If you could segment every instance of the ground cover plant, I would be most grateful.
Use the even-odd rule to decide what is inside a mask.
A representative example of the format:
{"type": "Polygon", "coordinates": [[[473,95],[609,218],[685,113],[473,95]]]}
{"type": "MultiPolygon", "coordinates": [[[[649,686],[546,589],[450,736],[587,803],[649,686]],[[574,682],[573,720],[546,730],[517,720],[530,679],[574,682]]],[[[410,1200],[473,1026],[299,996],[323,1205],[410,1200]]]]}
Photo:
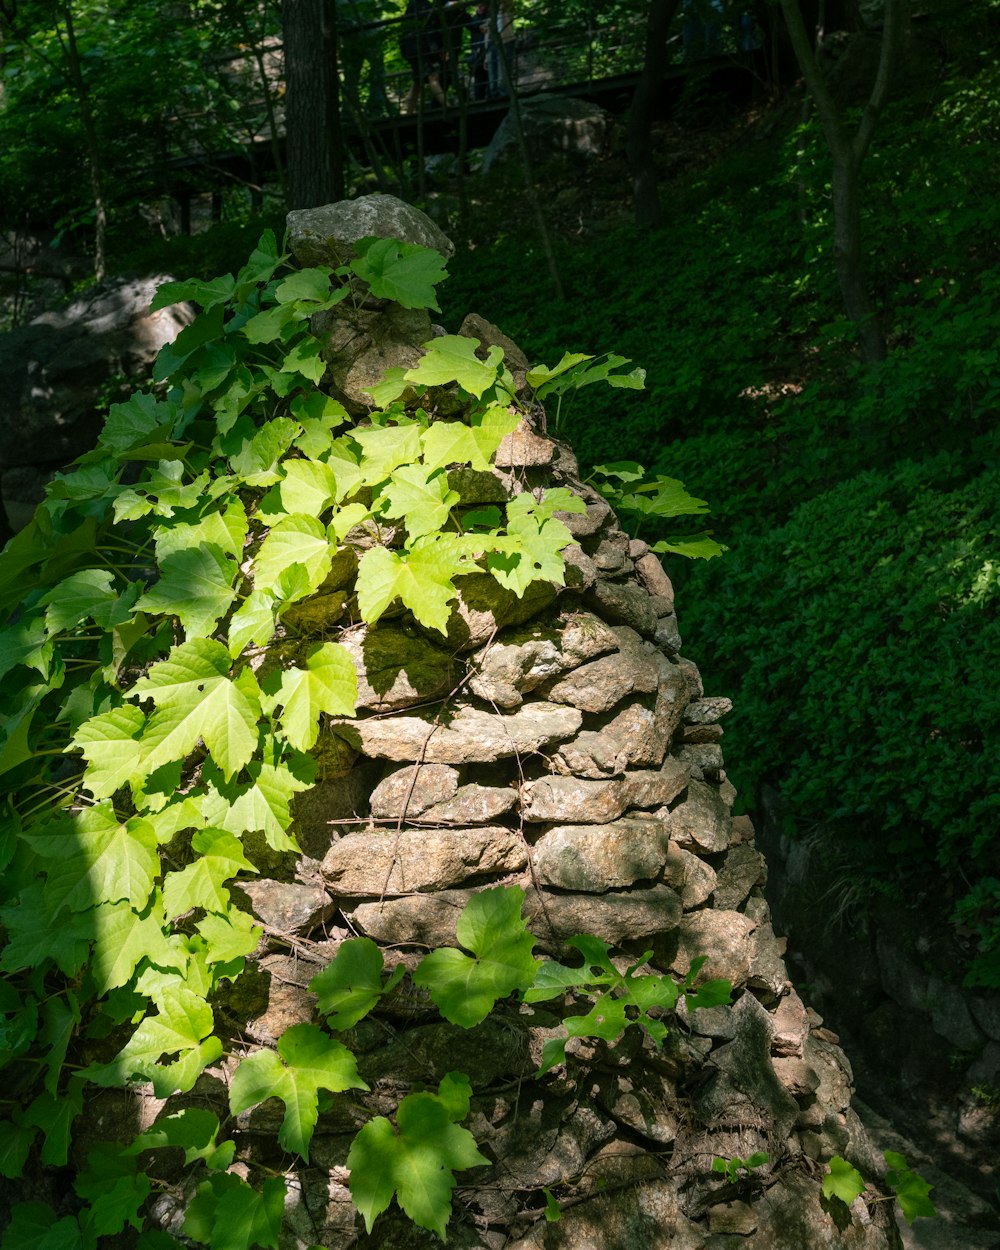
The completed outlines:
{"type": "Polygon", "coordinates": [[[957,975],[978,986],[1000,986],[998,867],[994,833],[1000,727],[991,693],[997,646],[996,470],[1000,400],[1000,318],[996,63],[982,42],[994,27],[989,7],[925,15],[866,167],[865,226],[870,274],[890,345],[887,361],[872,369],[859,364],[852,327],[843,316],[830,259],[828,171],[816,122],[793,104],[717,145],[715,161],[671,180],[664,196],[665,228],[651,237],[618,225],[583,246],[568,229],[556,249],[567,298],[553,303],[539,262],[511,284],[501,277],[532,245],[512,236],[458,255],[449,299],[468,300],[476,282],[481,310],[537,352],[555,324],[584,348],[610,328],[622,352],[644,360],[651,402],[633,406],[623,394],[582,396],[564,414],[563,427],[586,465],[631,457],[680,477],[713,503],[713,538],[731,549],[723,561],[667,563],[683,602],[682,629],[713,686],[733,694],[736,710],[726,729],[727,768],[751,809],[765,780],[782,796],[787,830],[827,839],[831,860],[849,851],[861,896],[887,891],[931,909],[962,951],[957,975]],[[884,853],[867,855],[874,837],[884,853]]]}

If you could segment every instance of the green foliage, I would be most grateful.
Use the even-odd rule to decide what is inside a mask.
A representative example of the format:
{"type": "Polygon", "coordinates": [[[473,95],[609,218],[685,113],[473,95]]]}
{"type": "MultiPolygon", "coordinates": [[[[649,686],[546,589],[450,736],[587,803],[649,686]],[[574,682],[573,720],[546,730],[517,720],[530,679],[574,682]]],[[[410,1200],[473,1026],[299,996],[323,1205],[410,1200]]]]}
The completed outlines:
{"type": "Polygon", "coordinates": [[[738,1156],[730,1158],[715,1157],[712,1162],[712,1172],[724,1175],[730,1184],[736,1184],[755,1169],[764,1165],[769,1161],[769,1155],[765,1152],[753,1152],[745,1159],[738,1156]]]}
{"type": "Polygon", "coordinates": [[[328,1025],[331,1029],[340,1031],[352,1028],[377,1005],[380,999],[398,984],[405,972],[405,965],[401,964],[383,981],[382,974],[384,963],[382,952],[370,938],[358,938],[345,941],[330,964],[310,981],[309,989],[318,996],[318,1010],[326,1016],[328,1025]]]}
{"type": "MultiPolygon", "coordinates": [[[[374,389],[385,402],[358,423],[318,388],[326,367],[308,324],[314,312],[379,293],[412,308],[431,305],[444,263],[423,249],[374,242],[349,266],[286,273],[273,235],[266,233],[245,265],[223,278],[168,283],[153,304],[195,300],[203,311],[156,359],[156,388],[112,406],[96,448],[56,480],[32,522],[0,555],[0,868],[0,970],[0,1059],[14,1096],[0,1131],[0,1173],[11,1178],[36,1165],[66,1167],[86,1088],[148,1084],[159,1099],[188,1092],[225,1051],[216,1012],[219,989],[239,976],[263,931],[235,900],[230,885],[260,872],[261,836],[272,854],[297,854],[290,804],[315,778],[314,750],[327,718],[354,715],[358,678],[348,651],[336,641],[302,642],[282,664],[257,674],[259,650],[275,637],[294,638],[289,608],[321,592],[338,551],[357,559],[357,612],[370,624],[399,602],[424,624],[445,633],[462,576],[486,571],[519,596],[537,579],[561,583],[570,531],[554,513],[585,508],[567,488],[517,495],[487,516],[447,484],[454,464],[483,470],[524,416],[498,349],[476,356],[476,339],[432,338],[417,364],[374,389]],[[465,406],[459,418],[436,414],[437,397],[447,391],[465,406]]],[[[218,1250],[276,1247],[287,1186],[226,1135],[214,1111],[190,1104],[168,1112],[130,1143],[98,1142],[74,1180],[78,1214],[61,1219],[41,1203],[16,1208],[2,1250],[76,1248],[133,1228],[143,1250],[175,1250],[172,1238],[143,1231],[143,1205],[163,1178],[158,1155],[180,1152],[198,1187],[184,1217],[184,1236],[218,1250]]],[[[349,1046],[329,1034],[352,1029],[400,982],[403,968],[385,976],[381,951],[366,938],[348,941],[310,985],[328,1027],[303,1021],[237,1062],[229,1080],[229,1112],[239,1118],[273,1097],[284,1105],[277,1146],[307,1162],[317,1120],[332,1095],[368,1089],[349,1046]]],[[[351,1191],[368,1227],[394,1198],[416,1223],[444,1238],[457,1171],[486,1164],[467,1128],[472,1084],[454,1072],[433,1092],[408,1093],[395,1117],[368,1119],[350,1147],[351,1191]]],[[[458,948],[431,951],[412,974],[448,1021],[472,1029],[511,994],[530,992],[539,970],[517,887],[476,892],[457,921],[458,948]]],[[[617,1013],[637,1007],[645,1030],[661,1041],[666,1026],[648,1010],[722,998],[660,977],[618,977],[602,943],[604,977],[576,977],[560,988],[603,995],[617,1013]]]]}
{"type": "Polygon", "coordinates": [[[460,916],[456,930],[457,939],[472,955],[454,948],[440,948],[426,955],[413,975],[414,983],[427,990],[442,1015],[451,1022],[469,1028],[481,1023],[499,1000],[518,990],[528,990],[535,980],[539,964],[532,956],[534,938],[520,917],[524,895],[520,888],[497,887],[474,895],[460,916]]]}
{"type": "Polygon", "coordinates": [[[370,1232],[375,1219],[387,1208],[394,1195],[403,1211],[417,1224],[445,1239],[455,1179],[454,1171],[490,1164],[488,1159],[479,1152],[472,1134],[456,1122],[468,1115],[471,1090],[468,1078],[462,1073],[448,1073],[442,1080],[437,1094],[418,1092],[405,1096],[398,1107],[396,1128],[384,1117],[374,1117],[357,1133],[348,1156],[351,1195],[370,1232]]]}
{"type": "Polygon", "coordinates": [[[696,959],[683,983],[679,984],[668,977],[652,973],[636,974],[653,955],[649,950],[622,972],[611,962],[609,945],[592,935],[579,935],[568,940],[567,944],[581,952],[584,961],[578,969],[550,961],[542,964],[524,998],[530,1003],[548,1000],[571,991],[581,992],[594,1001],[586,1014],[569,1016],[563,1021],[567,1036],[551,1038],[544,1045],[538,1076],[566,1060],[566,1044],[570,1037],[592,1037],[611,1043],[619,1039],[630,1025],[635,1024],[660,1048],[667,1033],[662,1014],[673,1010],[681,994],[685,994],[688,1010],[729,1003],[732,987],[728,981],[708,981],[695,991],[694,982],[705,958],[696,959]]]}
{"type": "MultiPolygon", "coordinates": [[[[893,1190],[908,1223],[912,1225],[915,1219],[921,1217],[935,1217],[936,1211],[928,1196],[933,1186],[910,1169],[905,1156],[896,1152],[887,1151],[884,1156],[888,1167],[885,1178],[886,1185],[893,1190]]],[[[839,1200],[848,1206],[865,1192],[865,1181],[856,1168],[839,1156],[833,1156],[829,1162],[830,1170],[823,1179],[822,1191],[825,1198],[839,1200]]]]}
{"type": "Polygon", "coordinates": [[[884,1156],[888,1167],[886,1178],[887,1185],[895,1191],[896,1198],[908,1223],[912,1225],[915,1219],[921,1217],[933,1217],[937,1214],[928,1194],[933,1186],[909,1168],[906,1157],[896,1152],[886,1151],[884,1156]]]}
{"type": "Polygon", "coordinates": [[[823,1196],[828,1199],[835,1198],[848,1206],[865,1192],[865,1183],[860,1173],[844,1159],[834,1155],[829,1162],[830,1170],[823,1179],[822,1188],[823,1196]]]}
{"type": "Polygon", "coordinates": [[[232,1078],[229,1097],[231,1112],[237,1114],[271,1097],[278,1097],[285,1103],[286,1111],[278,1136],[279,1143],[287,1150],[297,1152],[308,1162],[309,1145],[318,1116],[318,1091],[324,1089],[334,1092],[369,1088],[358,1076],[355,1058],[342,1044],[330,1038],[314,1025],[303,1023],[287,1029],[279,1040],[276,1051],[260,1050],[242,1059],[232,1078]]]}

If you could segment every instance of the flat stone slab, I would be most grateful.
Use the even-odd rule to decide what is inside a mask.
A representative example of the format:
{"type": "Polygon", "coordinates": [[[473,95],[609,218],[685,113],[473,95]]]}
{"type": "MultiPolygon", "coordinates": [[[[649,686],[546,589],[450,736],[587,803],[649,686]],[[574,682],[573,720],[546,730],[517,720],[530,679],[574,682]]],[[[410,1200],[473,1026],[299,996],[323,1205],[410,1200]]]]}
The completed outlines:
{"type": "MultiPolygon", "coordinates": [[[[538,940],[538,949],[555,953],[569,937],[589,932],[614,945],[628,938],[645,939],[677,927],[682,912],[679,897],[665,885],[611,892],[600,895],[563,895],[543,890],[540,894],[533,886],[527,873],[515,880],[526,891],[522,916],[538,940]]],[[[467,889],[453,889],[437,893],[419,894],[360,904],[348,913],[351,923],[363,934],[382,944],[436,947],[456,944],[456,921],[474,892],[467,889]]]]}
{"type": "Polygon", "coordinates": [[[532,822],[558,821],[563,822],[605,824],[615,820],[631,808],[647,809],[663,806],[675,798],[688,784],[689,774],[686,768],[675,759],[667,759],[663,769],[630,772],[619,778],[603,780],[588,780],[559,775],[544,777],[527,783],[521,788],[522,811],[525,820],[532,822]]]}
{"type": "Polygon", "coordinates": [[[575,734],[582,724],[582,714],[578,709],[545,702],[532,702],[514,714],[504,715],[463,707],[449,719],[436,720],[433,714],[368,719],[333,725],[333,732],[367,756],[402,761],[421,760],[428,763],[462,764],[491,762],[497,759],[528,755],[554,746],[575,734]]]}
{"type": "Polygon", "coordinates": [[[336,893],[357,896],[444,890],[484,874],[504,874],[524,868],[527,863],[527,853],[523,840],[516,832],[503,828],[486,827],[467,829],[394,829],[348,834],[335,842],[323,860],[321,871],[330,889],[336,893]]]}
{"type": "Polygon", "coordinates": [[[603,893],[612,889],[630,886],[640,881],[654,881],[662,875],[669,853],[669,834],[666,822],[659,818],[626,818],[602,825],[568,825],[555,827],[540,837],[534,849],[534,865],[539,881],[544,885],[590,893],[603,893]]]}

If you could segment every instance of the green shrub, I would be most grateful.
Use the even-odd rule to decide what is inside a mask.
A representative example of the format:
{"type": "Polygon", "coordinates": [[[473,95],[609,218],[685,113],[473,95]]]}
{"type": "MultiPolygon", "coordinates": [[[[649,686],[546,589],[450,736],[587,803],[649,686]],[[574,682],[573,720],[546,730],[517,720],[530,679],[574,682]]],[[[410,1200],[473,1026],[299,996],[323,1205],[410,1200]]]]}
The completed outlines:
{"type": "MultiPolygon", "coordinates": [[[[765,778],[775,783],[800,827],[823,821],[839,839],[878,850],[870,859],[873,876],[903,877],[914,872],[949,877],[965,894],[976,879],[998,872],[995,819],[1000,806],[1000,709],[996,697],[996,658],[1000,653],[1000,523],[996,506],[1000,477],[996,463],[966,483],[953,481],[954,459],[943,453],[921,463],[906,461],[887,472],[865,472],[800,506],[783,527],[738,542],[726,560],[692,574],[700,593],[685,598],[685,622],[709,654],[714,686],[739,693],[726,752],[749,794],[765,778]]],[[[971,974],[980,981],[990,974],[981,960],[971,974]]],[[[984,930],[980,948],[985,952],[996,938],[984,930]]]]}

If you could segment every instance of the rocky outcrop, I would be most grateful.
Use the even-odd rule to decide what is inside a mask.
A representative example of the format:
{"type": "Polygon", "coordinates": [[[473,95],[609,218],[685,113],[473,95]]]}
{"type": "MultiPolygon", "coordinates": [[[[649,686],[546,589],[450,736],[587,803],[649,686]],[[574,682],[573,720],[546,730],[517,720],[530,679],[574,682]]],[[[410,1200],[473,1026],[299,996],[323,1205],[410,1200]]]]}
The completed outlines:
{"type": "MultiPolygon", "coordinates": [[[[625,535],[608,504],[580,481],[573,456],[537,422],[525,422],[502,448],[488,488],[501,499],[552,485],[570,489],[588,508],[565,518],[577,542],[567,553],[567,585],[535,587],[519,599],[484,574],[463,578],[445,638],[400,613],[362,630],[350,622],[354,566],[338,568],[335,612],[296,617],[297,638],[277,638],[263,668],[311,641],[342,638],[357,668],[362,695],[356,719],[326,722],[315,750],[319,782],[295,801],[296,831],[308,854],[243,887],[248,906],[267,928],[264,946],[224,1006],[243,1045],[272,1046],[288,1027],[314,1021],[318,1002],[306,987],[347,938],[364,934],[411,970],[425,950],[456,943],[456,921],[471,898],[488,886],[519,885],[538,953],[572,958],[567,940],[587,932],[612,945],[623,966],[646,958],[657,973],[732,983],[732,1004],[668,1013],[663,1045],[633,1026],[612,1044],[590,1037],[570,1039],[564,1063],[536,1080],[541,1053],[573,1003],[503,1001],[482,1024],[466,1030],[443,1020],[408,976],[350,1034],[365,1092],[337,1099],[320,1116],[307,1162],[294,1170],[273,1136],[281,1112],[272,1101],[235,1118],[234,1135],[258,1165],[289,1177],[283,1248],[418,1247],[431,1240],[392,1207],[365,1234],[346,1189],[348,1152],[363,1112],[391,1115],[408,1089],[434,1087],[451,1070],[469,1074],[474,1092],[468,1124],[489,1164],[462,1172],[448,1242],[466,1250],[661,1250],[893,1250],[899,1239],[887,1204],[877,1200],[836,1211],[820,1197],[824,1162],[838,1153],[876,1177],[881,1169],[851,1105],[851,1068],[844,1054],[794,992],[762,892],[766,868],[747,818],[735,818],[719,740],[728,700],[705,696],[696,665],[682,656],[670,580],[646,547],[625,535]],[[712,1168],[715,1159],[744,1160],[755,1154],[766,1159],[733,1181],[712,1168]],[[548,1221],[545,1189],[559,1201],[562,1217],[548,1221]]],[[[292,235],[306,260],[336,263],[351,234],[398,230],[399,211],[382,196],[338,230],[339,206],[297,217],[292,235]]],[[[379,326],[356,340],[373,357],[357,374],[343,352],[347,339],[326,316],[314,326],[327,343],[333,389],[361,406],[359,379],[376,360],[405,361],[418,347],[374,307],[364,310],[379,326]]],[[[223,1109],[235,1056],[206,1071],[193,1096],[223,1109]]],[[[156,1199],[155,1215],[167,1230],[180,1233],[185,1203],[166,1192],[156,1199]]],[[[504,336],[477,318],[475,338],[504,347],[504,336]]],[[[505,346],[515,380],[524,362],[505,346]]]]}

